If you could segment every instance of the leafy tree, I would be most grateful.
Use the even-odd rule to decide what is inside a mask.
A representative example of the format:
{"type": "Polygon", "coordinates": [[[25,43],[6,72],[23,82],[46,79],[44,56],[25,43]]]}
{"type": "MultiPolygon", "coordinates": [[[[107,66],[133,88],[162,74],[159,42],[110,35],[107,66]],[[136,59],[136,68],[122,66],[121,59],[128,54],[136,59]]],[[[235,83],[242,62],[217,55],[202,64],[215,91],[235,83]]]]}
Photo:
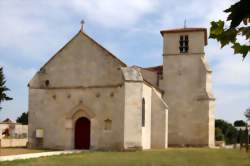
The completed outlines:
{"type": "Polygon", "coordinates": [[[244,140],[246,151],[247,152],[248,152],[249,146],[249,136],[248,129],[246,126],[244,133],[244,140]]]}
{"type": "Polygon", "coordinates": [[[225,139],[226,144],[232,144],[236,142],[237,138],[237,129],[231,124],[223,120],[219,119],[217,120],[215,120],[215,127],[220,129],[222,132],[224,136],[224,141],[225,139]]]}
{"type": "Polygon", "coordinates": [[[22,113],[20,117],[18,117],[16,121],[19,123],[23,124],[24,125],[28,124],[28,111],[27,113],[25,112],[23,113],[22,113]]]}
{"type": "MultiPolygon", "coordinates": [[[[9,90],[5,85],[6,81],[3,73],[3,67],[0,67],[0,105],[1,103],[1,102],[9,100],[12,100],[12,98],[7,96],[6,91],[10,91],[9,90]]],[[[1,106],[0,109],[1,111],[1,106]]]]}
{"type": "Polygon", "coordinates": [[[242,145],[244,141],[244,130],[243,132],[241,128],[238,132],[237,141],[238,144],[239,142],[242,148],[242,145]]]}
{"type": "Polygon", "coordinates": [[[219,128],[215,128],[215,140],[218,141],[223,141],[224,139],[224,134],[223,134],[221,129],[219,128]]]}
{"type": "Polygon", "coordinates": [[[244,114],[248,121],[249,119],[250,121],[250,107],[248,108],[247,108],[244,114]]]}
{"type": "Polygon", "coordinates": [[[229,27],[225,26],[225,21],[220,20],[215,22],[216,21],[211,22],[210,32],[210,36],[209,37],[217,40],[221,45],[221,47],[231,44],[235,54],[241,54],[244,59],[250,51],[250,25],[249,27],[250,19],[250,0],[240,0],[240,1],[232,5],[227,9],[223,11],[228,14],[227,21],[231,21],[229,27]],[[246,40],[244,44],[240,43],[240,41],[239,37],[242,37],[246,40]]]}
{"type": "Polygon", "coordinates": [[[237,120],[234,122],[234,126],[241,127],[245,127],[246,126],[246,122],[242,120],[237,120]]]}

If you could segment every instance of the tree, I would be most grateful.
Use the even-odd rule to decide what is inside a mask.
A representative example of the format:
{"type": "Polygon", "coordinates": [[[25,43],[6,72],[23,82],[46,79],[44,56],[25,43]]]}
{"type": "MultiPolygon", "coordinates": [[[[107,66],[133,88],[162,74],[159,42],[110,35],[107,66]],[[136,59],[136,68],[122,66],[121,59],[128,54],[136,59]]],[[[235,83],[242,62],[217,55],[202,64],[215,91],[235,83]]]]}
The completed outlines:
{"type": "Polygon", "coordinates": [[[234,126],[239,127],[245,127],[246,126],[246,122],[242,120],[237,120],[234,122],[234,126]]]}
{"type": "Polygon", "coordinates": [[[220,42],[222,48],[226,45],[227,45],[231,44],[235,54],[241,54],[244,59],[250,51],[250,25],[249,27],[250,19],[250,0],[240,0],[240,1],[232,5],[227,9],[223,11],[228,14],[228,16],[226,21],[230,21],[230,25],[228,28],[225,24],[227,23],[224,21],[220,20],[216,22],[214,21],[211,22],[210,33],[209,39],[210,38],[216,39],[219,43],[220,42]],[[245,38],[245,43],[241,42],[240,41],[239,37],[241,37],[245,38]]]}
{"type": "Polygon", "coordinates": [[[215,128],[215,140],[218,141],[223,141],[224,139],[224,134],[223,134],[221,129],[219,128],[215,128]]]}
{"type": "MultiPolygon", "coordinates": [[[[223,120],[219,119],[217,120],[215,120],[215,128],[218,128],[221,130],[224,136],[224,141],[225,139],[226,144],[232,144],[236,142],[237,140],[237,129],[231,124],[223,120]]],[[[217,130],[218,133],[218,129],[217,130]]]]}
{"type": "MultiPolygon", "coordinates": [[[[0,105],[1,103],[1,102],[9,100],[12,100],[12,98],[7,96],[6,91],[10,91],[9,90],[5,85],[6,81],[3,73],[3,67],[0,67],[0,105]]],[[[1,106],[0,109],[1,111],[1,106]]]]}
{"type": "Polygon", "coordinates": [[[243,146],[244,138],[244,130],[243,132],[241,128],[238,133],[237,142],[238,143],[240,143],[240,148],[244,147],[243,146]]]}
{"type": "Polygon", "coordinates": [[[247,108],[245,112],[244,113],[244,114],[248,121],[249,119],[250,121],[250,107],[248,108],[247,108]]]}
{"type": "Polygon", "coordinates": [[[246,152],[248,152],[249,146],[249,138],[248,127],[246,126],[244,133],[245,142],[244,140],[245,144],[246,152]]]}
{"type": "Polygon", "coordinates": [[[28,111],[27,113],[25,112],[23,113],[22,113],[20,117],[17,118],[16,122],[20,123],[24,125],[27,125],[28,123],[28,111]]]}

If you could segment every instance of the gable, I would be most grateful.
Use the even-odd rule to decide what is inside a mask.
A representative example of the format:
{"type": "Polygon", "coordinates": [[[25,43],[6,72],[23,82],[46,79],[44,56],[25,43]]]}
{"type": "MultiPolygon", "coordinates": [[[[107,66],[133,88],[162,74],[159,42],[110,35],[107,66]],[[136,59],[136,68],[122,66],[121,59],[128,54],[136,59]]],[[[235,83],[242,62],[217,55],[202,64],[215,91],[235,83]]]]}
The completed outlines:
{"type": "Polygon", "coordinates": [[[93,86],[114,85],[122,83],[122,77],[120,67],[127,66],[112,54],[91,38],[81,31],[73,37],[71,41],[70,41],[49,60],[34,77],[30,82],[29,85],[35,87],[40,87],[45,85],[45,81],[48,80],[51,87],[60,87],[89,86],[93,86]]]}

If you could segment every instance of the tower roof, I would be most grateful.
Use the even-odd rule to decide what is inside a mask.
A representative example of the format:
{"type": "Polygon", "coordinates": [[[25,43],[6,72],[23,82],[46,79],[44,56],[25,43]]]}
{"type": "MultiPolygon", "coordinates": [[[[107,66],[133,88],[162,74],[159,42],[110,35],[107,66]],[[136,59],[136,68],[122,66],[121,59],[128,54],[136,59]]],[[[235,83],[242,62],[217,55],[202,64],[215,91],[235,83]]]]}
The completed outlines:
{"type": "Polygon", "coordinates": [[[190,32],[204,32],[204,41],[206,46],[207,44],[207,29],[205,28],[179,28],[177,29],[173,29],[161,30],[160,32],[163,37],[164,34],[171,33],[175,33],[190,32]]]}

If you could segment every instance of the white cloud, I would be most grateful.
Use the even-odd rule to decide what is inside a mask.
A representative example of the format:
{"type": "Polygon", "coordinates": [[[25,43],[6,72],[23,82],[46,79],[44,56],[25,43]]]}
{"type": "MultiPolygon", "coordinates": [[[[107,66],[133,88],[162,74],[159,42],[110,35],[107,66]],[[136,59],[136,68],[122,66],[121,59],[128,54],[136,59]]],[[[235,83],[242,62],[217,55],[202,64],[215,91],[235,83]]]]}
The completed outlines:
{"type": "MultiPolygon", "coordinates": [[[[154,1],[148,0],[128,0],[124,1],[110,0],[74,0],[70,1],[62,0],[57,0],[49,1],[51,0],[36,1],[28,0],[24,1],[15,0],[11,1],[0,1],[0,48],[15,48],[19,50],[21,57],[42,60],[47,59],[46,51],[54,46],[54,48],[59,48],[58,43],[63,44],[59,41],[65,41],[61,34],[67,33],[69,34],[72,29],[72,20],[77,17],[86,19],[88,23],[92,23],[103,27],[124,29],[125,28],[130,28],[140,20],[144,15],[154,11],[156,9],[158,0],[154,1]]],[[[81,20],[77,20],[77,26],[81,20]]]]}
{"type": "Polygon", "coordinates": [[[86,16],[86,19],[97,23],[103,26],[108,27],[112,27],[127,28],[130,26],[134,25],[140,18],[146,14],[147,14],[156,10],[157,4],[157,0],[153,1],[149,0],[128,0],[124,1],[110,0],[73,0],[72,3],[72,8],[78,12],[86,16]]]}
{"type": "Polygon", "coordinates": [[[0,48],[7,49],[11,49],[15,48],[19,53],[19,57],[31,58],[33,59],[37,58],[40,59],[44,49],[46,46],[42,44],[44,43],[52,45],[54,44],[49,42],[48,38],[51,38],[51,33],[49,28],[49,24],[43,18],[47,16],[46,10],[41,10],[45,7],[42,5],[32,4],[31,1],[0,1],[0,37],[1,35],[0,42],[0,48]]]}
{"type": "Polygon", "coordinates": [[[215,83],[219,85],[231,85],[242,86],[246,86],[250,84],[250,61],[246,60],[247,61],[242,61],[240,57],[230,57],[230,55],[226,55],[228,56],[216,66],[214,70],[216,70],[215,74],[214,75],[215,79],[215,83]]]}
{"type": "Polygon", "coordinates": [[[249,100],[250,102],[250,88],[249,90],[245,89],[237,89],[237,90],[232,88],[227,90],[220,88],[216,88],[214,92],[215,92],[216,98],[216,118],[219,118],[224,119],[230,122],[234,122],[236,120],[242,119],[244,120],[245,119],[244,114],[244,110],[245,112],[246,108],[250,107],[249,100]]]}
{"type": "Polygon", "coordinates": [[[240,54],[233,55],[233,49],[229,46],[225,46],[224,48],[220,48],[220,44],[218,42],[209,40],[209,43],[206,49],[206,57],[207,55],[209,61],[212,65],[213,71],[213,76],[214,84],[218,86],[250,86],[250,61],[249,57],[246,57],[244,61],[242,57],[240,54]]]}
{"type": "Polygon", "coordinates": [[[206,49],[206,55],[212,67],[213,71],[212,79],[213,79],[214,94],[216,98],[216,118],[221,118],[232,122],[238,119],[245,119],[243,114],[246,108],[250,107],[250,58],[248,57],[243,61],[241,55],[234,55],[232,50],[229,45],[221,49],[219,43],[209,39],[209,43],[206,49]]]}
{"type": "MultiPolygon", "coordinates": [[[[19,84],[21,86],[25,85],[25,88],[29,80],[33,77],[37,70],[38,69],[32,68],[22,67],[11,65],[13,64],[6,63],[2,61],[0,61],[0,66],[3,66],[4,70],[4,74],[5,74],[7,80],[11,80],[13,83],[17,83],[17,85],[19,84]]],[[[9,83],[9,81],[6,82],[9,83]]]]}

